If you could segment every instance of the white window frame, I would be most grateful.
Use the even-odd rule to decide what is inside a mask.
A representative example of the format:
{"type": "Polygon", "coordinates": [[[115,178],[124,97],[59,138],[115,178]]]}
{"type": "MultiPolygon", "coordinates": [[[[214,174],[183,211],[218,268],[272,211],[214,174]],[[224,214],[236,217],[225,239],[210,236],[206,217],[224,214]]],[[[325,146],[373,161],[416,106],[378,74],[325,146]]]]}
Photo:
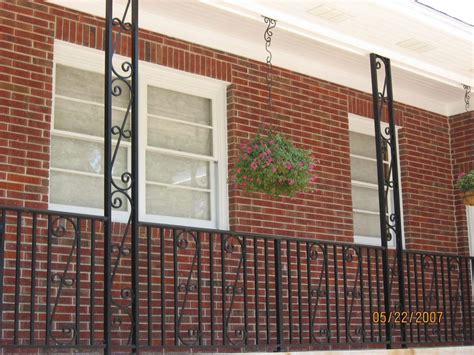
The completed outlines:
{"type": "MultiPolygon", "coordinates": [[[[374,146],[375,144],[375,134],[374,121],[373,119],[349,113],[348,119],[349,123],[349,131],[374,137],[374,146]]],[[[381,246],[381,239],[377,238],[358,235],[354,234],[354,241],[355,243],[381,246]]],[[[400,159],[398,159],[399,183],[399,190],[402,236],[402,245],[405,246],[404,233],[403,206],[401,188],[400,163],[400,159]]],[[[353,185],[367,187],[372,187],[378,191],[378,184],[370,184],[351,179],[351,190],[353,185]]],[[[396,125],[397,155],[399,157],[398,131],[401,127],[396,125]]],[[[395,248],[395,238],[392,238],[392,240],[388,242],[388,248],[395,248]]],[[[390,125],[384,122],[380,122],[382,131],[390,125]]],[[[361,158],[361,157],[350,153],[350,157],[354,156],[361,158]]],[[[388,205],[392,206],[392,201],[389,200],[388,205]]],[[[359,210],[353,210],[353,212],[357,212],[359,210]]],[[[365,159],[370,159],[366,157],[362,157],[365,159]]],[[[360,211],[364,213],[369,211],[360,211]]],[[[377,217],[380,213],[376,213],[377,217]]]]}
{"type": "MultiPolygon", "coordinates": [[[[139,110],[139,215],[140,221],[164,224],[170,224],[206,228],[229,229],[229,218],[227,172],[228,163],[227,150],[227,127],[226,94],[228,82],[201,76],[173,69],[156,64],[139,61],[139,91],[140,95],[139,110]],[[194,155],[196,157],[213,162],[210,166],[211,194],[211,221],[186,218],[151,215],[145,213],[145,154],[147,133],[146,128],[146,91],[147,85],[154,86],[187,94],[208,98],[212,101],[213,157],[194,155]]],[[[53,93],[55,93],[56,65],[61,64],[80,69],[104,74],[104,52],[55,39],[54,46],[53,93]]],[[[57,204],[49,202],[49,208],[54,210],[95,215],[103,215],[103,209],[57,204]]],[[[54,129],[54,110],[56,94],[53,94],[53,105],[51,125],[51,135],[74,137],[79,138],[83,135],[54,129]]],[[[113,211],[113,220],[119,222],[127,222],[129,212],[113,211]]],[[[122,142],[122,146],[127,147],[128,166],[131,166],[130,142],[122,142]]],[[[127,58],[114,54],[114,62],[117,67],[127,58]]],[[[103,142],[103,137],[97,137],[97,141],[103,142]]],[[[182,155],[192,157],[192,153],[186,153],[182,155]]]]}

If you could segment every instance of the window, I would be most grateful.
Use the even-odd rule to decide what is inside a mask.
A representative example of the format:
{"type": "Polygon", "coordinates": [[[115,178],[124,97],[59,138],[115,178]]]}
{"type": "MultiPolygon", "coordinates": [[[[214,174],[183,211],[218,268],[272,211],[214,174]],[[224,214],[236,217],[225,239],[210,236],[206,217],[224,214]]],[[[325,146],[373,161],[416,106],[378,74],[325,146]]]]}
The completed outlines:
{"type": "MultiPolygon", "coordinates": [[[[352,195],[355,242],[376,245],[380,245],[379,199],[378,192],[377,167],[373,120],[355,115],[350,115],[349,120],[349,126],[351,170],[352,195]]],[[[388,197],[387,216],[391,214],[393,210],[393,191],[390,187],[388,197]]],[[[389,172],[390,158],[387,149],[384,158],[385,172],[389,172]]],[[[389,243],[390,247],[394,245],[394,237],[389,243]]],[[[388,125],[382,123],[382,129],[388,125]]]]}
{"type": "MultiPolygon", "coordinates": [[[[139,75],[139,100],[140,217],[142,221],[213,228],[228,228],[227,186],[226,181],[227,168],[226,135],[226,83],[185,73],[151,64],[140,62],[139,75]]],[[[55,86],[50,175],[50,208],[77,212],[101,214],[103,206],[103,139],[104,135],[103,120],[103,71],[103,52],[55,41],[55,86]]],[[[118,183],[121,172],[130,171],[131,162],[130,141],[122,142],[112,174],[118,183]]],[[[128,103],[123,95],[113,100],[113,123],[121,123],[128,103]]],[[[114,219],[125,220],[129,206],[123,205],[120,211],[114,211],[114,219]]]]}

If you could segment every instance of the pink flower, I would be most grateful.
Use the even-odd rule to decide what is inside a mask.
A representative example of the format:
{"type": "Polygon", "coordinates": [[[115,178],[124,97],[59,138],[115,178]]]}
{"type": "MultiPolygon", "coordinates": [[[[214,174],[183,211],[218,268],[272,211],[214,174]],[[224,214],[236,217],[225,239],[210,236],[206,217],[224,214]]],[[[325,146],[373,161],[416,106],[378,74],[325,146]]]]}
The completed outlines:
{"type": "Polygon", "coordinates": [[[277,171],[276,167],[273,167],[272,170],[273,174],[274,173],[277,171]]]}
{"type": "Polygon", "coordinates": [[[275,141],[274,140],[270,140],[269,142],[271,145],[275,144],[275,141]]]}
{"type": "Polygon", "coordinates": [[[300,167],[303,166],[303,162],[301,160],[298,164],[300,167]]]}
{"type": "Polygon", "coordinates": [[[269,149],[265,152],[268,154],[271,154],[272,150],[271,152],[271,149],[269,149]]]}
{"type": "Polygon", "coordinates": [[[236,172],[237,170],[237,173],[240,173],[241,172],[241,168],[237,168],[236,172]]]}
{"type": "Polygon", "coordinates": [[[258,165],[257,164],[256,162],[252,162],[250,166],[253,170],[256,170],[258,165]]]}
{"type": "Polygon", "coordinates": [[[245,175],[241,178],[243,178],[243,180],[247,180],[247,176],[245,175]]]}
{"type": "Polygon", "coordinates": [[[465,172],[461,172],[459,175],[459,178],[461,178],[465,176],[467,174],[465,172]]]}
{"type": "Polygon", "coordinates": [[[249,146],[247,149],[247,153],[249,154],[253,151],[252,150],[249,146]]]}
{"type": "Polygon", "coordinates": [[[241,145],[241,149],[244,150],[246,148],[246,144],[242,143],[241,145]]]}
{"type": "Polygon", "coordinates": [[[295,180],[291,179],[290,178],[289,183],[290,186],[295,184],[295,180]]]}
{"type": "Polygon", "coordinates": [[[254,149],[258,149],[259,148],[258,144],[254,144],[254,147],[253,145],[254,149]]]}
{"type": "Polygon", "coordinates": [[[287,169],[291,170],[292,166],[291,163],[288,162],[287,165],[287,169]]]}
{"type": "Polygon", "coordinates": [[[244,188],[248,185],[247,184],[246,182],[243,182],[242,185],[244,188]]]}
{"type": "Polygon", "coordinates": [[[269,158],[268,161],[269,164],[273,162],[273,159],[271,158],[269,158]]]}

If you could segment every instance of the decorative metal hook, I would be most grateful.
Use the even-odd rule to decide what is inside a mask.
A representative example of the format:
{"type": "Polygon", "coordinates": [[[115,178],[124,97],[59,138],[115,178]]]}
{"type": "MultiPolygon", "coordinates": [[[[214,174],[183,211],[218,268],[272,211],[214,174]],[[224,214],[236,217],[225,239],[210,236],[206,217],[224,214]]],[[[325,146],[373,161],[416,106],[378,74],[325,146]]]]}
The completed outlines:
{"type": "Polygon", "coordinates": [[[465,91],[464,101],[465,103],[465,109],[467,113],[469,110],[470,102],[469,104],[470,99],[471,87],[463,84],[463,88],[465,91]]]}
{"type": "Polygon", "coordinates": [[[267,70],[267,74],[266,78],[268,89],[268,102],[269,110],[272,111],[272,87],[273,83],[272,72],[272,54],[270,50],[271,42],[273,33],[272,29],[276,27],[276,20],[270,18],[263,15],[264,19],[264,22],[268,25],[264,33],[265,49],[268,54],[266,58],[267,70]]]}

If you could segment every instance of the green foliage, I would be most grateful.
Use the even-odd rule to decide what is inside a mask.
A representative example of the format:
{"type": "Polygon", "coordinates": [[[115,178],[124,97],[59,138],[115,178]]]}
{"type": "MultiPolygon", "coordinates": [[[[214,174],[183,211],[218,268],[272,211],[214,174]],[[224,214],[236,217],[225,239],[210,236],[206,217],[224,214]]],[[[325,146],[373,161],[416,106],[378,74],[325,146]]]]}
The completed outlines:
{"type": "Polygon", "coordinates": [[[464,172],[460,173],[458,179],[456,183],[456,187],[465,192],[468,191],[474,191],[474,170],[472,170],[468,173],[464,173],[464,172]]]}
{"type": "Polygon", "coordinates": [[[283,195],[292,196],[296,193],[309,190],[310,185],[316,182],[316,177],[314,174],[315,164],[311,155],[311,151],[297,148],[280,133],[270,133],[266,135],[257,134],[255,138],[247,144],[242,144],[241,146],[239,158],[234,171],[234,181],[248,192],[262,192],[274,196],[279,196],[283,195]]]}

